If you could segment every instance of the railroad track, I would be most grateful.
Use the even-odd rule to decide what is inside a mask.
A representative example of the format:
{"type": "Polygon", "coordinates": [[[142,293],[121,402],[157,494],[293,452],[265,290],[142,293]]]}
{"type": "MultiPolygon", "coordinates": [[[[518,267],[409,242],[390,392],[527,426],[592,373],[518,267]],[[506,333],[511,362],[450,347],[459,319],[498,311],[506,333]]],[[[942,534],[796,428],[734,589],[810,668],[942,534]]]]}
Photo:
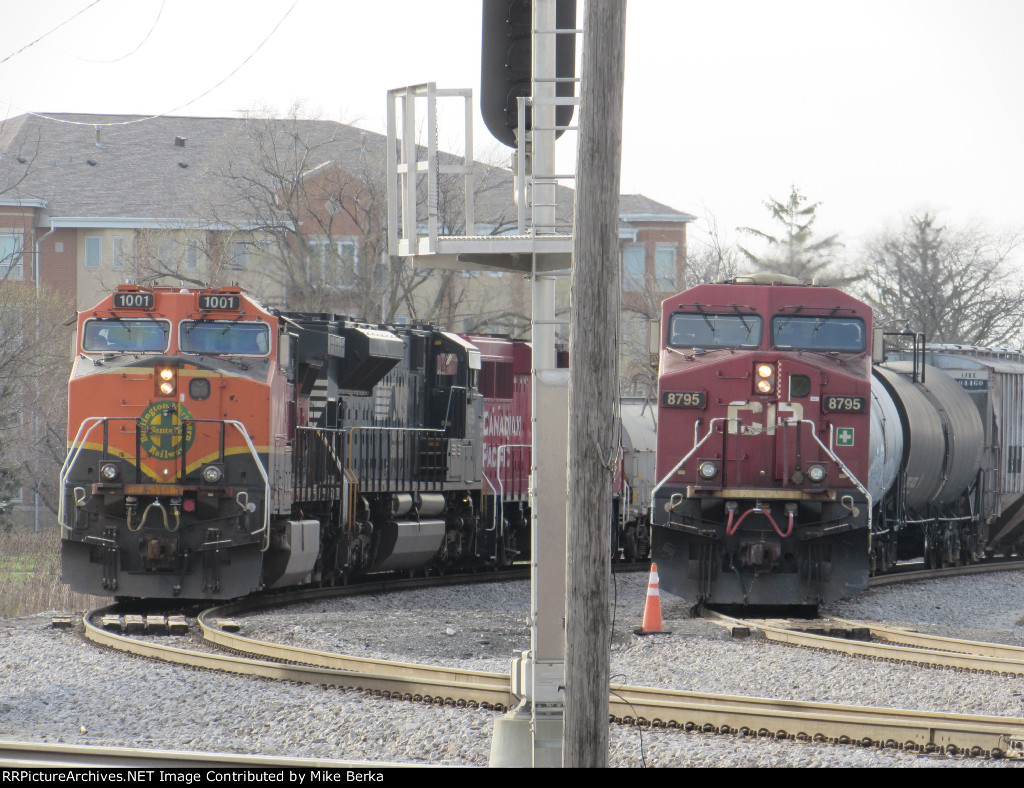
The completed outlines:
{"type": "Polygon", "coordinates": [[[875,623],[842,619],[802,620],[741,619],[707,611],[705,617],[735,631],[759,631],[769,640],[793,645],[838,652],[863,657],[913,663],[917,665],[996,674],[1012,677],[1024,677],[1024,647],[944,637],[875,623]]]}
{"type": "Polygon", "coordinates": [[[913,570],[902,570],[880,575],[875,575],[869,579],[869,587],[875,587],[898,583],[950,577],[1006,571],[1015,571],[1024,570],[1024,560],[1002,558],[989,560],[983,563],[941,568],[913,570]]]}
{"type": "MultiPolygon", "coordinates": [[[[323,652],[251,639],[229,631],[225,624],[233,616],[263,608],[350,595],[466,583],[466,576],[438,577],[380,581],[346,588],[310,589],[272,596],[254,597],[203,611],[196,619],[205,640],[232,653],[181,648],[152,637],[136,637],[115,632],[103,622],[111,617],[120,618],[117,605],[87,613],[83,618],[86,637],[92,642],[131,654],[183,665],[270,679],[308,683],[369,692],[377,696],[456,706],[479,707],[504,711],[512,701],[509,677],[476,671],[447,669],[323,652]]],[[[473,576],[475,582],[506,581],[530,576],[528,569],[473,576]]]]}
{"type": "MultiPolygon", "coordinates": [[[[610,711],[613,722],[660,728],[807,741],[897,748],[919,753],[944,752],[987,757],[1024,757],[1024,718],[937,713],[718,695],[622,685],[610,686],[610,711]]],[[[230,631],[230,616],[252,608],[252,601],[205,611],[198,622],[204,638],[231,653],[190,650],[173,647],[154,638],[129,637],[104,630],[98,623],[106,611],[97,611],[86,617],[86,636],[92,641],[135,654],[193,666],[282,680],[297,681],[368,692],[376,696],[503,711],[515,703],[508,674],[471,671],[363,658],[265,642],[230,631]]]]}
{"type": "Polygon", "coordinates": [[[138,770],[155,769],[185,769],[216,768],[273,770],[278,769],[341,769],[367,771],[406,766],[405,764],[238,754],[114,747],[71,745],[25,742],[0,741],[0,769],[37,769],[113,767],[138,770]]]}

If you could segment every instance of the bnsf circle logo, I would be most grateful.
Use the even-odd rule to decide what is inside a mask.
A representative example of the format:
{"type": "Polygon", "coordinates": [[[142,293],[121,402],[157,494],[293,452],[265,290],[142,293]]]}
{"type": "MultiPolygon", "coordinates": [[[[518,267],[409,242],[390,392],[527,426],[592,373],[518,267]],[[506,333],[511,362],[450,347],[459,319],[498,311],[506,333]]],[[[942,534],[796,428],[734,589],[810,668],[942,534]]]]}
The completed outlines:
{"type": "Polygon", "coordinates": [[[173,402],[160,402],[151,405],[144,411],[139,420],[140,446],[153,458],[163,460],[179,458],[192,444],[195,434],[195,424],[191,421],[192,415],[184,405],[173,402]],[[187,421],[184,431],[184,446],[182,425],[182,421],[187,421]]]}

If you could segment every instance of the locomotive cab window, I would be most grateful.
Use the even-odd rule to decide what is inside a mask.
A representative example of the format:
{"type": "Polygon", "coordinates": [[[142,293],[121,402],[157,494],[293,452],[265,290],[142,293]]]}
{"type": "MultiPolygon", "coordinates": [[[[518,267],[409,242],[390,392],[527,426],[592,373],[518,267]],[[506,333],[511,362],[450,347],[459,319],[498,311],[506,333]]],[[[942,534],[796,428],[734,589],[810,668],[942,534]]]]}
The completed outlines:
{"type": "Polygon", "coordinates": [[[169,343],[170,326],[168,322],[148,319],[91,319],[86,321],[82,337],[82,349],[87,352],[110,353],[145,353],[150,352],[163,353],[167,351],[169,343]]]}
{"type": "Polygon", "coordinates": [[[669,327],[669,344],[674,347],[687,348],[721,348],[744,347],[756,348],[760,345],[762,333],[762,319],[759,315],[734,313],[724,314],[679,312],[671,316],[669,327]]]}
{"type": "Polygon", "coordinates": [[[483,360],[479,380],[479,389],[481,394],[488,399],[512,399],[514,387],[513,364],[510,362],[483,360]]]}
{"type": "Polygon", "coordinates": [[[454,353],[439,353],[436,358],[436,375],[453,376],[458,374],[459,367],[458,358],[454,353]]]}
{"type": "Polygon", "coordinates": [[[179,344],[182,352],[211,355],[267,356],[269,351],[269,326],[259,322],[209,321],[182,321],[180,329],[179,344]]]}
{"type": "Polygon", "coordinates": [[[798,350],[814,350],[828,352],[863,352],[866,348],[866,334],[863,320],[855,317],[813,316],[803,315],[777,315],[772,318],[772,343],[774,347],[798,350]]]}

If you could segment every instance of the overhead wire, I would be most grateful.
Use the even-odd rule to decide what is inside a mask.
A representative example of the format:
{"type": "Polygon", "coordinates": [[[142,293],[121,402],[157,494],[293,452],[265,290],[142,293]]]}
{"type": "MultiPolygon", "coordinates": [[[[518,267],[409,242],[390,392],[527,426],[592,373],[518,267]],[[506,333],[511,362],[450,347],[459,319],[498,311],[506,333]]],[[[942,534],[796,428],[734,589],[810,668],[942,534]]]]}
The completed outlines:
{"type": "MultiPolygon", "coordinates": [[[[127,126],[161,118],[176,112],[187,107],[203,98],[224,84],[248,63],[271,39],[301,0],[295,0],[292,4],[259,45],[222,79],[199,95],[178,106],[160,113],[124,121],[101,123],[69,120],[27,110],[21,110],[31,116],[50,121],[60,123],[98,128],[127,126]]],[[[95,0],[94,5],[101,0],[95,0]]]]}
{"type": "Polygon", "coordinates": [[[65,50],[60,50],[67,55],[83,62],[98,64],[111,64],[119,62],[129,57],[139,50],[149,39],[159,23],[163,11],[166,4],[166,0],[162,0],[161,4],[156,17],[151,27],[142,40],[135,48],[117,58],[108,60],[84,58],[80,56],[65,50]]]}
{"type": "Polygon", "coordinates": [[[65,20],[53,28],[9,55],[0,60],[0,64],[2,64],[29,48],[33,46],[43,39],[70,22],[99,3],[102,0],[92,0],[94,1],[69,18],[65,20]]]}

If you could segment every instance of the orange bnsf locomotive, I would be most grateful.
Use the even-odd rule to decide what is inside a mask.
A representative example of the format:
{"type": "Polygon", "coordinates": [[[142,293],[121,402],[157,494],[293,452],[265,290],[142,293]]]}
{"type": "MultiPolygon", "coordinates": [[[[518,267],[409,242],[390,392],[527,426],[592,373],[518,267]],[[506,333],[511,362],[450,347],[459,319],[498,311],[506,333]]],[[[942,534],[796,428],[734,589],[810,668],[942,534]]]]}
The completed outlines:
{"type": "Polygon", "coordinates": [[[873,332],[871,307],[840,291],[769,276],[695,287],[663,302],[659,382],[658,481],[652,497],[653,553],[664,589],[701,605],[817,605],[864,590],[872,573],[890,571],[898,561],[922,560],[929,568],[981,560],[987,551],[1020,549],[1024,525],[1024,479],[1019,458],[1022,429],[1019,394],[1024,388],[1022,354],[978,348],[930,347],[917,335],[910,351],[887,353],[881,332],[873,332]]]}
{"type": "MultiPolygon", "coordinates": [[[[365,572],[463,569],[505,566],[529,556],[529,513],[526,491],[529,468],[530,347],[525,343],[497,337],[463,337],[428,326],[373,325],[335,315],[267,311],[237,288],[185,289],[123,285],[94,308],[79,314],[76,358],[69,386],[68,456],[61,473],[62,576],[74,591],[125,598],[231,599],[264,589],[308,584],[333,585],[365,572]]],[[[648,529],[639,483],[622,506],[618,540],[648,529]]]]}

